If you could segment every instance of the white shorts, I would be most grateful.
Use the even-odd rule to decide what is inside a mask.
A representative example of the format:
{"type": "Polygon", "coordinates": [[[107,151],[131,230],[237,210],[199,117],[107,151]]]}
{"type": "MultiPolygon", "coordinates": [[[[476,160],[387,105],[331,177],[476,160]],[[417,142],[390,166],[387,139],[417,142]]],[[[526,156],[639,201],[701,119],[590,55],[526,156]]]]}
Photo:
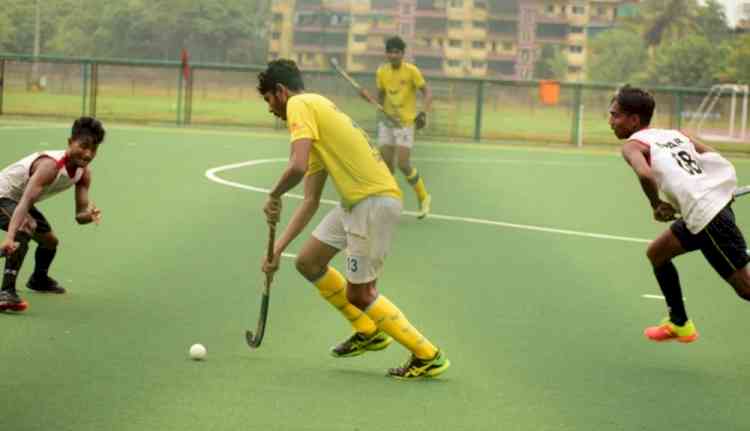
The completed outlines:
{"type": "Polygon", "coordinates": [[[370,197],[355,205],[350,212],[338,205],[328,213],[312,233],[313,237],[324,243],[340,250],[346,249],[346,277],[349,282],[356,284],[367,283],[377,279],[383,267],[385,257],[389,251],[392,238],[402,210],[402,200],[390,197],[370,197]]]}
{"type": "Polygon", "coordinates": [[[394,128],[388,126],[383,121],[378,124],[378,146],[392,145],[401,146],[409,148],[413,148],[414,138],[414,127],[394,128]]]}

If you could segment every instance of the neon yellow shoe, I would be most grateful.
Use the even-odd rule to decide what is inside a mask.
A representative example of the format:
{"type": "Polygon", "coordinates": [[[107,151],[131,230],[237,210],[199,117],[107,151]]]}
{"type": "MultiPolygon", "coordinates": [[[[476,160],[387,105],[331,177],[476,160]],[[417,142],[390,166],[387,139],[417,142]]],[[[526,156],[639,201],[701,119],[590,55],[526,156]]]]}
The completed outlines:
{"type": "Polygon", "coordinates": [[[689,343],[695,341],[699,336],[699,335],[692,321],[688,320],[683,326],[676,325],[669,320],[669,318],[665,318],[659,325],[646,328],[643,334],[652,341],[661,342],[675,340],[684,343],[689,343]]]}
{"type": "Polygon", "coordinates": [[[411,379],[436,377],[444,372],[450,367],[451,363],[441,350],[438,350],[434,358],[427,360],[420,359],[413,355],[407,361],[403,366],[389,369],[387,374],[391,377],[402,379],[411,379]]]}
{"type": "Polygon", "coordinates": [[[422,219],[426,217],[430,212],[431,208],[431,195],[428,194],[421,202],[420,200],[420,209],[417,216],[418,219],[422,219]]]}
{"type": "Polygon", "coordinates": [[[349,338],[331,349],[331,355],[337,358],[358,356],[369,351],[377,351],[385,349],[392,343],[393,339],[380,329],[377,332],[369,336],[362,333],[355,333],[349,338]]]}

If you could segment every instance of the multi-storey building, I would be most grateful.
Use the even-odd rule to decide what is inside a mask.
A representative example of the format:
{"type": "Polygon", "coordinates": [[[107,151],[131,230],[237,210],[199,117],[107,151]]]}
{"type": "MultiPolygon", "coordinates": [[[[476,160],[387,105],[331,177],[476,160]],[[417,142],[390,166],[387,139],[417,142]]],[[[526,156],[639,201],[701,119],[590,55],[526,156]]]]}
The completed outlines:
{"type": "Polygon", "coordinates": [[[307,68],[327,68],[329,57],[335,57],[351,71],[371,71],[384,61],[384,40],[397,33],[408,43],[407,55],[428,75],[525,79],[533,78],[534,65],[543,45],[556,45],[567,57],[569,81],[583,79],[587,41],[593,36],[614,25],[619,5],[634,2],[619,0],[274,0],[269,53],[271,57],[291,57],[307,68]]]}
{"type": "Polygon", "coordinates": [[[746,0],[738,1],[737,10],[737,30],[740,32],[750,32],[750,1],[746,0]]]}

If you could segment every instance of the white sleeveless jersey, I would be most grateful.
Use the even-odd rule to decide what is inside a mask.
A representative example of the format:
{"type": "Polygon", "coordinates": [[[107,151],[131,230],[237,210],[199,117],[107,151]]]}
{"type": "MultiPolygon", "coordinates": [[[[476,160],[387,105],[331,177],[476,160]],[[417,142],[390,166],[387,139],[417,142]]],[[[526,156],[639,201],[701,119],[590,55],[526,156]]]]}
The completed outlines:
{"type": "Polygon", "coordinates": [[[731,201],[737,184],[736,173],[732,164],[716,152],[697,153],[694,144],[688,137],[676,130],[656,129],[648,128],[635,133],[628,139],[640,142],[649,147],[649,159],[651,168],[660,191],[668,202],[679,211],[691,233],[697,234],[731,201]]]}
{"type": "Polygon", "coordinates": [[[33,163],[41,157],[50,157],[56,161],[59,169],[56,177],[54,181],[43,189],[38,201],[44,200],[69,188],[78,182],[82,177],[84,173],[84,168],[77,167],[74,176],[70,177],[65,166],[65,150],[59,151],[47,151],[34,153],[24,158],[0,171],[0,197],[8,198],[17,202],[19,202],[30,179],[30,171],[33,163]]]}

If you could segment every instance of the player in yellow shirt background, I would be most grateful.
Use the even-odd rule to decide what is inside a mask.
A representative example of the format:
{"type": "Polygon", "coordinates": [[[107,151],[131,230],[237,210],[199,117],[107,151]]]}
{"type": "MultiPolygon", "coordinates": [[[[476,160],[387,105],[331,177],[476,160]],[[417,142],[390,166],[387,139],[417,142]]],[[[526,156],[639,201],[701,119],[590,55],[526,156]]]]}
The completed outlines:
{"type": "Polygon", "coordinates": [[[450,364],[445,355],[419,332],[393,303],[378,291],[376,284],[402,209],[402,193],[377,150],[372,148],[365,132],[327,98],[317,94],[305,93],[301,74],[293,60],[279,59],[269,63],[267,69],[259,74],[258,90],[269,105],[269,111],[286,122],[291,135],[291,153],[288,165],[270,193],[264,208],[268,223],[275,224],[279,221],[282,208],[282,196],[303,181],[304,198],[291,217],[288,224],[275,244],[273,261],[263,263],[262,270],[268,275],[278,270],[281,254],[303,230],[317,211],[326,180],[330,176],[341,200],[324,218],[301,249],[296,260],[296,268],[303,276],[317,287],[322,297],[342,313],[354,328],[354,335],[330,350],[333,357],[350,357],[386,348],[394,339],[413,353],[404,366],[388,369],[388,375],[399,378],[434,377],[444,372],[450,364]],[[328,264],[342,250],[346,250],[346,265],[345,276],[328,264]]]}
{"type": "Polygon", "coordinates": [[[376,80],[378,91],[378,100],[387,115],[400,120],[400,126],[381,120],[378,127],[378,144],[382,155],[390,170],[394,173],[394,158],[397,162],[397,166],[415,190],[420,206],[418,217],[423,218],[430,212],[431,195],[427,193],[424,182],[417,170],[411,163],[410,157],[414,141],[415,125],[418,130],[426,126],[426,112],[430,112],[432,101],[431,92],[417,66],[403,60],[406,47],[405,42],[397,35],[386,40],[386,55],[388,62],[379,67],[376,74],[376,80]],[[423,94],[423,110],[418,113],[416,109],[417,90],[423,94]]]}

